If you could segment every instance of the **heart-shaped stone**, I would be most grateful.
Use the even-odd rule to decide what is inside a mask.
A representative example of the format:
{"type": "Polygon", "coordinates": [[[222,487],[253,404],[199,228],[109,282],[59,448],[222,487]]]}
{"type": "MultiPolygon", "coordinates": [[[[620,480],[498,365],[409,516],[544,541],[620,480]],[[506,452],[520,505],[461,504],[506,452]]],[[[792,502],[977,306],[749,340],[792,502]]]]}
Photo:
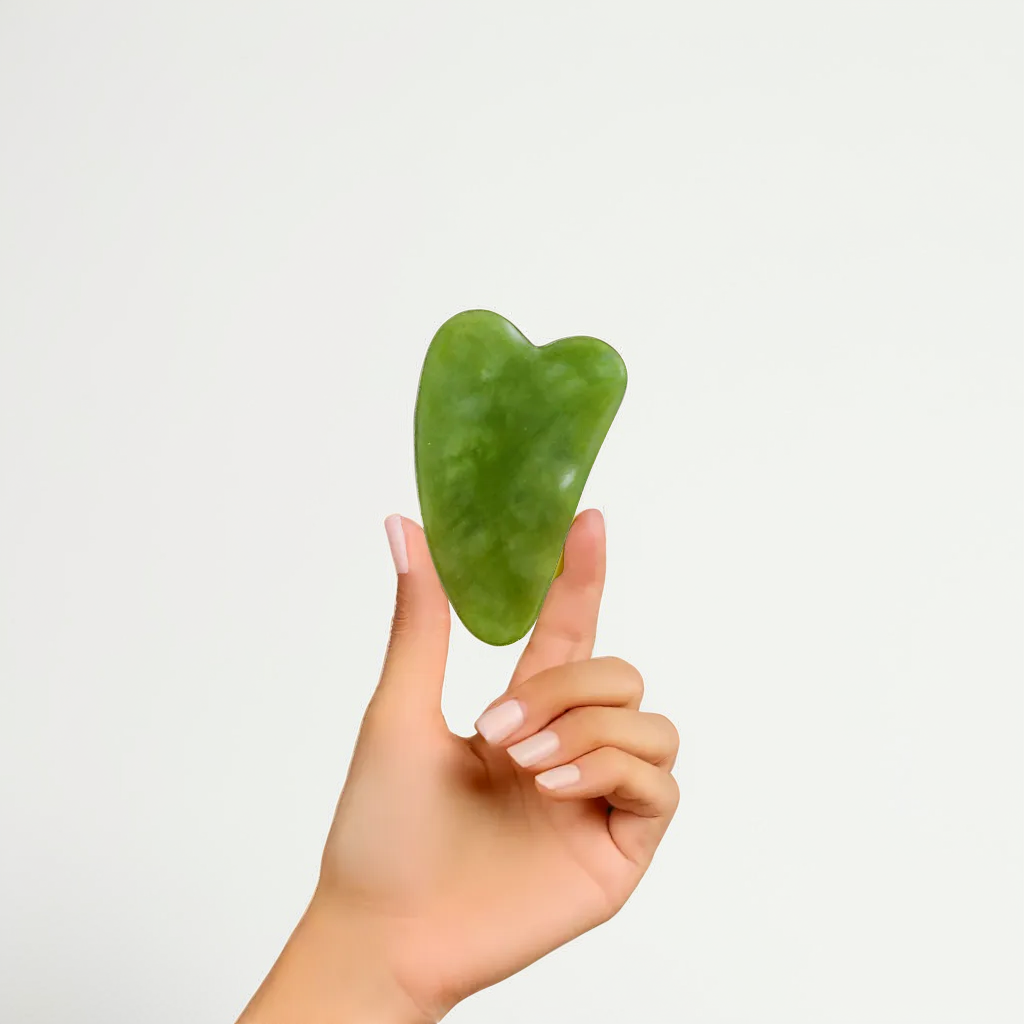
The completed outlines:
{"type": "Polygon", "coordinates": [[[506,645],[523,637],[535,622],[553,577],[585,483],[626,389],[626,368],[617,351],[597,338],[579,336],[536,347],[508,320],[488,310],[471,310],[454,315],[439,328],[429,347],[421,373],[415,416],[415,455],[418,492],[426,537],[439,578],[458,616],[473,635],[492,645],[506,645]]]}

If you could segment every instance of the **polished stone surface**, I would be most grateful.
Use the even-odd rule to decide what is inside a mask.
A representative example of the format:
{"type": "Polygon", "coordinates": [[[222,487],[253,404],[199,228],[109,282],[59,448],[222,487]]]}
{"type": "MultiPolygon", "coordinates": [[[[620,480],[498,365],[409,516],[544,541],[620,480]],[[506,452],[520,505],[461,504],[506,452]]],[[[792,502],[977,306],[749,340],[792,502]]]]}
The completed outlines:
{"type": "Polygon", "coordinates": [[[474,310],[454,315],[439,328],[427,351],[421,375],[415,417],[416,472],[423,524],[435,566],[454,609],[471,633],[491,645],[506,645],[519,639],[531,629],[560,561],[563,545],[592,465],[621,402],[626,386],[626,370],[620,355],[606,343],[590,337],[572,337],[535,347],[509,322],[494,312],[474,310]]]}

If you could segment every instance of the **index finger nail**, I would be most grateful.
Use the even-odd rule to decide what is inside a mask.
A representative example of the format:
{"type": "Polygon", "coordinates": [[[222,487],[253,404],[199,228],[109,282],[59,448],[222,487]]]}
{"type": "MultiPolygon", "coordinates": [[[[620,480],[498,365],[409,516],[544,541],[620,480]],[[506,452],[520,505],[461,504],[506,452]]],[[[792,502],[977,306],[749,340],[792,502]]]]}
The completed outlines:
{"type": "Polygon", "coordinates": [[[520,701],[513,699],[496,706],[482,714],[475,724],[476,731],[490,744],[497,743],[511,735],[521,726],[525,718],[524,707],[520,701]]]}

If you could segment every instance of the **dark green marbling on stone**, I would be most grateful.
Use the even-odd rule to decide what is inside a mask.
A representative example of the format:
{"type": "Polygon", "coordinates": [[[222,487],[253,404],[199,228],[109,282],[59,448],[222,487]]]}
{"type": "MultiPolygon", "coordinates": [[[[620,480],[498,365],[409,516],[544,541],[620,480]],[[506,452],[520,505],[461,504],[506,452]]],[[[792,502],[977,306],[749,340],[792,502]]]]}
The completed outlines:
{"type": "Polygon", "coordinates": [[[523,637],[534,624],[555,572],[589,472],[621,402],[626,386],[626,370],[620,355],[606,343],[590,337],[570,337],[537,348],[509,322],[494,312],[474,310],[452,316],[435,334],[423,363],[415,415],[415,448],[417,483],[425,532],[435,566],[453,608],[472,634],[491,645],[506,645],[523,637]]]}

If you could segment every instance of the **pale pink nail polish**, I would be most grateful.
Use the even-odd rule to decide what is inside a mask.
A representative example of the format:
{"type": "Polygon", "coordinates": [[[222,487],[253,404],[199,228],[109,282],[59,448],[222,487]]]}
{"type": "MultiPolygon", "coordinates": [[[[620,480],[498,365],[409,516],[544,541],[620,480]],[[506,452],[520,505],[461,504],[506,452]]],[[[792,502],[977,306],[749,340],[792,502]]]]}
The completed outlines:
{"type": "Polygon", "coordinates": [[[559,738],[553,730],[544,730],[508,748],[508,754],[522,767],[528,767],[538,763],[549,757],[559,749],[559,738]]]}
{"type": "Polygon", "coordinates": [[[386,517],[384,524],[397,574],[406,574],[409,570],[408,556],[401,514],[396,514],[386,517]]]}
{"type": "Polygon", "coordinates": [[[578,767],[572,764],[568,764],[555,767],[536,776],[537,783],[546,789],[553,790],[564,788],[572,785],[579,781],[581,773],[578,767]]]}
{"type": "Polygon", "coordinates": [[[509,700],[490,709],[481,715],[475,724],[476,731],[489,743],[494,744],[500,742],[516,731],[522,724],[525,717],[523,705],[517,700],[509,700]]]}

